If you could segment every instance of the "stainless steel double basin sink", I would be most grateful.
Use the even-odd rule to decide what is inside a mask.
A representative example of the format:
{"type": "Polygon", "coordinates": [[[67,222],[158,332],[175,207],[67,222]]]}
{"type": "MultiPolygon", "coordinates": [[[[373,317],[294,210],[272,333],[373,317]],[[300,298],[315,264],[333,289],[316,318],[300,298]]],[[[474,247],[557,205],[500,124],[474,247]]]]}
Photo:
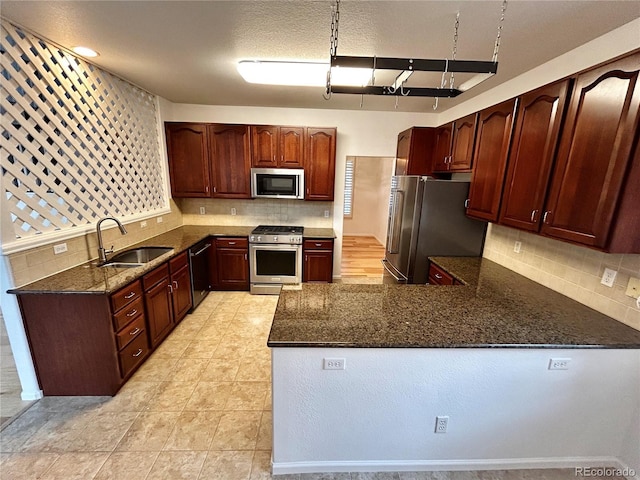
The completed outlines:
{"type": "Polygon", "coordinates": [[[129,268],[142,266],[147,263],[167,253],[171,252],[174,249],[170,247],[161,247],[151,246],[149,247],[142,247],[121,252],[115,255],[106,262],[105,262],[99,266],[104,267],[129,268]]]}

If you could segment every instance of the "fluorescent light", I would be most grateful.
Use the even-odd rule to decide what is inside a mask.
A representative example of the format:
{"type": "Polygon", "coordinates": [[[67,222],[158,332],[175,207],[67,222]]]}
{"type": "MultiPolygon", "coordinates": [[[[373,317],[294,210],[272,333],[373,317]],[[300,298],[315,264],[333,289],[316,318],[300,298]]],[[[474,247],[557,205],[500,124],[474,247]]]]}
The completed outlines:
{"type": "Polygon", "coordinates": [[[483,82],[494,75],[493,73],[479,73],[460,85],[458,88],[461,91],[466,91],[474,87],[483,82]]]}
{"type": "MultiPolygon", "coordinates": [[[[237,70],[246,82],[259,84],[296,86],[308,86],[325,87],[326,79],[329,63],[317,62],[291,62],[269,61],[252,61],[244,60],[237,63],[237,70]]],[[[367,84],[371,76],[371,69],[347,68],[335,67],[332,71],[331,83],[338,85],[351,85],[362,86],[367,84]]]]}
{"type": "Polygon", "coordinates": [[[99,54],[95,51],[87,47],[80,46],[72,47],[72,51],[77,54],[84,57],[97,57],[99,54]]]}

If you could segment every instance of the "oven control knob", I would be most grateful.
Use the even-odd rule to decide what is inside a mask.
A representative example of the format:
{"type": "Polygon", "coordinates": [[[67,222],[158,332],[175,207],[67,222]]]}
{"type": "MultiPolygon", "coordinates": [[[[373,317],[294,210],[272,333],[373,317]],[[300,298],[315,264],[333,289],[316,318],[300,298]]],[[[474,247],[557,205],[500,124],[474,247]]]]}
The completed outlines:
{"type": "Polygon", "coordinates": [[[261,236],[258,236],[257,239],[258,242],[261,242],[261,236]]]}
{"type": "Polygon", "coordinates": [[[276,243],[277,243],[278,239],[278,236],[273,236],[273,242],[276,243]]]}
{"type": "Polygon", "coordinates": [[[250,237],[249,241],[252,242],[254,242],[255,238],[254,236],[250,236],[250,237]]]}

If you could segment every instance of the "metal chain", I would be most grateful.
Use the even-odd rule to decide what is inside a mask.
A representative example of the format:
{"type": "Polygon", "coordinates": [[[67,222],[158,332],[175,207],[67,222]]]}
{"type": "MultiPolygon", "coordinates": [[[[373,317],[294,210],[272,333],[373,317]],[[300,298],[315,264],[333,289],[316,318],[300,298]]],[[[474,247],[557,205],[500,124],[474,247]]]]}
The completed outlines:
{"type": "Polygon", "coordinates": [[[331,59],[337,54],[338,38],[339,9],[339,1],[341,0],[336,0],[336,5],[332,6],[331,21],[330,50],[330,63],[329,68],[327,72],[326,83],[326,91],[323,97],[325,100],[329,100],[331,97],[331,59]]]}
{"type": "Polygon", "coordinates": [[[497,62],[500,44],[502,33],[503,25],[505,17],[505,13],[507,8],[507,0],[503,0],[501,10],[501,15],[499,23],[498,30],[493,53],[492,62],[497,62]]]}
{"type": "MultiPolygon", "coordinates": [[[[454,34],[452,54],[452,60],[456,59],[457,52],[458,36],[460,20],[460,13],[458,10],[456,17],[454,28],[454,34]]],[[[455,83],[454,74],[453,70],[450,75],[450,79],[449,84],[450,88],[453,89],[455,83]]]]}

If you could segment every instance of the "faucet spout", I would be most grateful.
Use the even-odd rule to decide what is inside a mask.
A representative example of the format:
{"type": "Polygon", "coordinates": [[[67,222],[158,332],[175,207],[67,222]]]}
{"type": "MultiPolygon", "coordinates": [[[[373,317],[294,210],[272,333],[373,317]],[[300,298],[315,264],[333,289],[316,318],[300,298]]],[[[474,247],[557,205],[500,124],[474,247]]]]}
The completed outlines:
{"type": "Polygon", "coordinates": [[[107,254],[113,252],[113,249],[106,250],[103,245],[103,242],[101,229],[101,225],[104,221],[109,220],[115,221],[122,235],[126,235],[127,231],[120,221],[113,217],[105,217],[98,221],[96,228],[97,232],[98,244],[98,255],[100,263],[105,263],[107,260],[107,254]]]}

